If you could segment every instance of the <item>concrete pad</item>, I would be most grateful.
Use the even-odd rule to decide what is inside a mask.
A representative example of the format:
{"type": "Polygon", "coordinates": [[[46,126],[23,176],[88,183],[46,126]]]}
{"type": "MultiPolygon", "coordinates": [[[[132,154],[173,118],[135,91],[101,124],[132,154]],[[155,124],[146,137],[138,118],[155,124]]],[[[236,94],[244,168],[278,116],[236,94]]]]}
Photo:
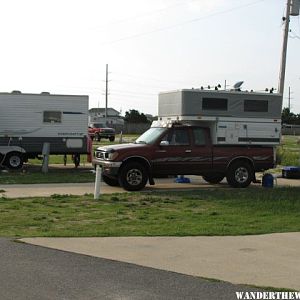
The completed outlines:
{"type": "MultiPolygon", "coordinates": [[[[94,194],[94,181],[89,183],[64,183],[42,184],[12,184],[0,185],[0,189],[5,191],[0,193],[0,197],[2,195],[8,198],[37,197],[47,197],[56,194],[82,195],[87,194],[94,194]]],[[[210,185],[204,181],[201,176],[187,176],[191,179],[191,183],[175,183],[173,178],[155,179],[156,184],[153,186],[147,185],[143,191],[175,190],[190,190],[202,188],[230,188],[225,179],[220,184],[210,185]]],[[[293,187],[300,186],[300,180],[279,178],[276,181],[275,186],[282,187],[286,187],[290,186],[293,187]]],[[[101,193],[105,194],[120,193],[127,192],[120,187],[111,187],[102,182],[101,185],[101,193]]],[[[262,188],[260,184],[252,184],[250,187],[262,188]]]]}
{"type": "Polygon", "coordinates": [[[300,233],[282,233],[253,236],[205,237],[115,237],[93,238],[26,238],[21,240],[26,243],[83,254],[136,264],[195,276],[213,278],[230,282],[236,284],[247,284],[300,290],[300,233]]]}

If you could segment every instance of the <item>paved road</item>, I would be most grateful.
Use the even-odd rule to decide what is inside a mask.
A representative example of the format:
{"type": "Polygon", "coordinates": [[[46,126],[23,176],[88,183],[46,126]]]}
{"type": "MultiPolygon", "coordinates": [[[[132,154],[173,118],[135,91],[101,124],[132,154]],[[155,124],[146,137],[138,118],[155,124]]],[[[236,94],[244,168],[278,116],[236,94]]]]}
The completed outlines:
{"type": "MultiPolygon", "coordinates": [[[[65,183],[43,184],[14,184],[0,185],[1,192],[0,194],[8,198],[31,197],[47,197],[56,194],[62,194],[81,195],[94,193],[94,182],[88,183],[65,183]]],[[[189,176],[191,179],[191,183],[186,184],[174,183],[174,179],[170,178],[164,179],[156,179],[156,184],[153,186],[147,185],[143,191],[175,190],[199,189],[208,188],[230,188],[225,179],[221,184],[213,185],[208,184],[199,176],[189,176]]],[[[127,192],[120,187],[111,187],[102,182],[101,185],[101,193],[106,194],[127,192]]],[[[279,178],[276,181],[277,186],[300,186],[300,180],[294,180],[279,178]]],[[[260,184],[252,184],[251,187],[262,188],[260,184]]]]}
{"type": "Polygon", "coordinates": [[[249,287],[236,286],[228,283],[207,281],[199,278],[155,269],[142,267],[131,264],[60,251],[45,248],[21,243],[17,243],[7,239],[0,239],[0,296],[1,300],[22,300],[26,299],[31,300],[67,300],[130,299],[134,300],[153,299],[175,300],[180,299],[207,299],[211,300],[236,299],[234,291],[251,291],[249,287]]]}

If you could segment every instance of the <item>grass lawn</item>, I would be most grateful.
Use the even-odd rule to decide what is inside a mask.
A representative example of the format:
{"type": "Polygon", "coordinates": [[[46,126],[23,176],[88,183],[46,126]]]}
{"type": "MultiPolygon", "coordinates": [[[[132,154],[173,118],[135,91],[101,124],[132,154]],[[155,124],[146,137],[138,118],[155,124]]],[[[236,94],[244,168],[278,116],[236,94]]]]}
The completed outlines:
{"type": "Polygon", "coordinates": [[[300,188],[277,188],[273,189],[253,188],[246,189],[218,189],[177,192],[165,192],[129,193],[109,195],[103,195],[100,201],[93,200],[92,195],[78,196],[54,195],[48,198],[8,199],[0,198],[0,236],[16,237],[49,236],[63,237],[104,236],[178,236],[205,235],[235,235],[258,234],[277,232],[291,232],[300,231],[300,188]]]}
{"type": "Polygon", "coordinates": [[[300,144],[298,144],[300,137],[296,136],[283,136],[282,140],[281,145],[277,147],[277,155],[280,159],[280,164],[284,166],[300,166],[300,144]]]}
{"type": "Polygon", "coordinates": [[[1,173],[0,178],[0,184],[26,184],[49,183],[74,183],[93,182],[95,179],[95,175],[88,169],[77,169],[73,168],[73,169],[68,168],[64,169],[65,168],[59,169],[49,169],[49,172],[45,174],[41,172],[40,168],[37,167],[35,168],[30,167],[26,172],[18,171],[14,171],[10,170],[9,172],[5,173],[1,173]]]}

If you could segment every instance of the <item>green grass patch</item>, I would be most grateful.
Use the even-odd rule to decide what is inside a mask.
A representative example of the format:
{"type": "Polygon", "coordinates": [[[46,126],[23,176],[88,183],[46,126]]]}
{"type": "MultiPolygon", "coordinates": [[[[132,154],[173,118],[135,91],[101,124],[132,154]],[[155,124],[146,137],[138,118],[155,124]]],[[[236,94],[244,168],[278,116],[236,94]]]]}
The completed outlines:
{"type": "Polygon", "coordinates": [[[40,168],[29,168],[31,169],[24,172],[22,171],[13,171],[11,170],[7,172],[2,172],[0,178],[0,184],[21,184],[54,183],[76,183],[93,182],[95,179],[95,175],[90,170],[86,169],[52,169],[50,168],[47,174],[42,173],[40,168]]]}
{"type": "Polygon", "coordinates": [[[298,142],[300,137],[296,136],[283,136],[281,145],[277,147],[277,157],[279,160],[279,164],[285,166],[300,166],[300,145],[298,142]]]}
{"type": "Polygon", "coordinates": [[[93,200],[92,195],[80,196],[55,195],[47,198],[10,199],[0,198],[0,236],[19,237],[50,236],[56,237],[113,236],[155,236],[238,235],[247,235],[280,232],[291,232],[300,230],[300,188],[277,188],[273,189],[253,188],[246,189],[225,189],[172,192],[128,193],[109,195],[102,195],[100,201],[93,200]]]}

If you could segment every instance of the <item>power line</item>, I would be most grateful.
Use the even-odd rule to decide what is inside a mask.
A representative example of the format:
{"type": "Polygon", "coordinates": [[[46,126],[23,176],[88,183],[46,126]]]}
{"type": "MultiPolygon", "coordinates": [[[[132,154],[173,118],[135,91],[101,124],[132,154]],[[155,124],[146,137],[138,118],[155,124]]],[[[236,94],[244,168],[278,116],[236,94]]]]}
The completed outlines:
{"type": "MultiPolygon", "coordinates": [[[[138,14],[134,16],[127,18],[122,19],[117,21],[106,24],[105,26],[111,26],[120,24],[128,22],[145,17],[161,13],[167,10],[169,10],[177,7],[182,6],[187,4],[187,1],[182,1],[175,4],[162,8],[154,10],[153,10],[149,12],[138,14]]],[[[104,29],[100,30],[96,29],[99,27],[94,27],[93,29],[98,31],[104,31],[104,29]]],[[[202,0],[192,0],[188,1],[191,2],[200,1],[202,0]]]]}
{"type": "Polygon", "coordinates": [[[151,34],[168,30],[178,27],[201,21],[212,17],[220,15],[225,14],[251,6],[255,5],[264,1],[266,0],[259,0],[247,4],[239,6],[229,9],[218,12],[212,13],[208,15],[183,22],[168,26],[155,29],[151,31],[145,32],[140,33],[125,37],[114,40],[107,42],[102,43],[101,45],[107,45],[117,43],[122,41],[134,39],[151,34]]]}

